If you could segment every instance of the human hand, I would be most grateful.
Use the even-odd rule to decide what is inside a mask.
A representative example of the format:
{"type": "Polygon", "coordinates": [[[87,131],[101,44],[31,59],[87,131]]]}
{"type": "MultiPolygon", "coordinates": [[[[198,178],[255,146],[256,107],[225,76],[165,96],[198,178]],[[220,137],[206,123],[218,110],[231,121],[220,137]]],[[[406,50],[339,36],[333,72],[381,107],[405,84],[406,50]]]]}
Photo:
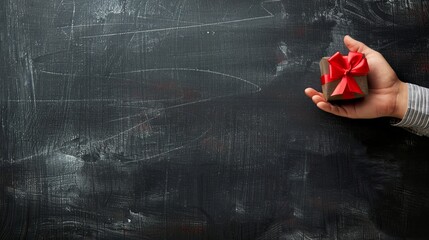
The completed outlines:
{"type": "Polygon", "coordinates": [[[326,101],[321,93],[312,88],[305,89],[305,94],[322,110],[341,117],[366,119],[382,117],[395,117],[401,119],[403,118],[407,109],[408,99],[408,88],[407,84],[399,80],[397,76],[391,67],[380,53],[370,48],[361,42],[357,41],[347,35],[344,38],[344,42],[347,48],[351,51],[359,52],[365,54],[370,70],[368,74],[368,95],[361,100],[350,102],[345,101],[344,103],[334,104],[326,101]]]}

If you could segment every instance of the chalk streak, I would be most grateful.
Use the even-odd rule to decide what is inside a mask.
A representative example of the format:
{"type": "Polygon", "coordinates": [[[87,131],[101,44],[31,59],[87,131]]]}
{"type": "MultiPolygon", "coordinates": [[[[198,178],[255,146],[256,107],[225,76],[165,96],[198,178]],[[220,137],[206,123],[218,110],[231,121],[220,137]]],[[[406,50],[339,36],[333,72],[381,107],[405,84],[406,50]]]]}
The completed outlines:
{"type": "Polygon", "coordinates": [[[124,162],[124,164],[128,164],[135,163],[143,161],[149,160],[160,157],[169,153],[175,151],[182,149],[189,146],[190,145],[194,142],[201,139],[212,129],[213,125],[213,123],[206,117],[204,117],[206,121],[210,123],[210,127],[209,127],[199,136],[195,138],[188,141],[189,142],[178,147],[165,151],[158,154],[153,155],[148,157],[134,160],[130,161],[124,162]]]}
{"type": "Polygon", "coordinates": [[[51,103],[70,102],[122,102],[122,101],[115,99],[44,99],[46,100],[40,99],[34,101],[32,100],[23,100],[15,99],[17,100],[10,99],[6,101],[8,102],[25,103],[29,102],[46,103],[51,103]]]}
{"type": "Polygon", "coordinates": [[[194,68],[157,68],[153,69],[145,69],[130,71],[124,72],[112,73],[112,75],[126,74],[133,73],[149,72],[160,71],[191,71],[209,73],[211,74],[224,76],[244,82],[257,88],[257,93],[261,90],[260,86],[242,78],[224,73],[219,72],[210,70],[194,68]]]}
{"type": "MultiPolygon", "coordinates": [[[[224,73],[208,70],[188,68],[160,68],[156,69],[147,69],[139,70],[124,72],[116,73],[112,73],[112,75],[126,74],[133,73],[149,72],[158,71],[191,71],[208,73],[227,77],[241,81],[253,86],[257,89],[255,92],[259,92],[261,91],[261,87],[260,86],[242,78],[224,73]]],[[[165,110],[177,108],[195,104],[200,103],[207,102],[216,99],[235,96],[237,94],[229,94],[227,95],[223,95],[199,100],[180,104],[167,107],[160,110],[165,110]]],[[[118,119],[111,120],[116,121],[125,119],[129,119],[135,117],[140,116],[144,113],[138,113],[140,114],[136,114],[118,119]]]]}
{"type": "Polygon", "coordinates": [[[124,25],[134,25],[134,23],[103,23],[99,24],[90,24],[76,25],[68,26],[56,27],[60,29],[71,28],[79,28],[88,27],[103,26],[107,26],[124,25]]]}
{"type": "MultiPolygon", "coordinates": [[[[126,74],[131,73],[149,72],[160,71],[191,71],[207,73],[223,76],[238,80],[247,83],[257,88],[257,92],[261,91],[261,87],[249,81],[242,78],[224,73],[209,70],[186,68],[160,68],[156,69],[147,69],[132,71],[116,73],[112,73],[112,75],[126,74]]],[[[228,95],[224,95],[190,102],[171,106],[165,108],[157,109],[158,113],[160,112],[181,107],[194,104],[205,102],[220,98],[232,96],[237,94],[230,94],[228,95]]],[[[100,143],[112,139],[128,132],[138,127],[147,122],[159,117],[158,114],[156,116],[146,120],[126,130],[112,136],[104,139],[91,142],[92,143],[100,143]]],[[[178,150],[188,145],[183,145],[178,147],[156,155],[150,156],[152,157],[136,160],[130,162],[135,162],[140,161],[147,160],[158,157],[167,153],[178,150]]],[[[35,157],[47,154],[50,152],[49,150],[44,150],[46,151],[28,156],[17,160],[13,160],[10,162],[15,163],[34,158],[35,157]]],[[[144,111],[141,113],[113,120],[111,121],[115,121],[132,118],[138,116],[140,116],[147,113],[144,111]]],[[[208,128],[201,136],[196,139],[198,139],[205,135],[209,130],[208,128]]],[[[62,147],[50,151],[58,151],[66,147],[62,147]]]]}
{"type": "MultiPolygon", "coordinates": [[[[263,6],[264,2],[260,6],[269,14],[266,16],[254,17],[235,20],[225,21],[210,23],[181,26],[135,31],[87,36],[79,37],[82,39],[125,35],[169,31],[198,28],[212,26],[217,26],[230,24],[247,22],[272,18],[275,16],[263,6]]],[[[191,71],[207,73],[227,77],[241,81],[253,86],[257,89],[257,92],[261,91],[261,87],[249,81],[239,77],[223,73],[207,70],[192,68],[160,68],[156,69],[146,69],[134,71],[115,73],[111,74],[113,75],[144,72],[163,71],[191,71]]],[[[91,144],[96,143],[101,143],[110,140],[127,133],[152,120],[159,117],[157,113],[155,117],[147,119],[147,111],[142,111],[144,112],[137,115],[125,117],[120,119],[130,118],[138,115],[146,114],[146,120],[132,127],[107,138],[91,142],[91,144]]],[[[198,137],[189,141],[187,144],[171,149],[149,157],[127,162],[128,163],[133,163],[145,160],[156,158],[166,154],[183,148],[203,137],[211,129],[212,125],[198,137]]],[[[159,112],[181,107],[193,104],[210,101],[214,99],[237,95],[235,94],[230,94],[228,95],[218,96],[191,102],[176,105],[161,109],[158,109],[159,112]]],[[[52,150],[46,150],[42,152],[16,160],[12,160],[12,163],[15,163],[34,158],[34,157],[47,154],[51,151],[57,151],[65,148],[65,146],[52,150]]],[[[73,1],[73,14],[70,31],[69,45],[73,37],[74,33],[73,29],[76,27],[84,27],[84,25],[74,26],[75,2],[73,1]]],[[[44,71],[40,72],[63,76],[75,76],[75,74],[59,73],[44,71]]],[[[97,99],[103,101],[107,101],[104,99],[97,99]]],[[[75,100],[78,101],[88,101],[86,100],[75,100]]],[[[45,100],[48,101],[57,101],[55,100],[45,100]]],[[[70,99],[66,101],[75,101],[70,99]]],[[[265,1],[268,2],[276,2],[274,1],[265,1]]],[[[110,102],[110,99],[106,100],[110,102]]],[[[38,101],[44,101],[43,99],[38,101]]]]}
{"type": "MultiPolygon", "coordinates": [[[[79,38],[81,39],[86,39],[102,37],[119,36],[123,35],[136,34],[140,34],[156,32],[172,31],[177,30],[190,29],[203,27],[214,26],[215,26],[238,23],[253,21],[265,19],[272,18],[275,16],[263,6],[264,1],[261,5],[261,6],[269,15],[257,17],[247,18],[242,19],[225,21],[210,23],[192,25],[184,26],[180,26],[164,28],[151,29],[147,30],[133,31],[118,33],[103,34],[97,35],[83,36],[79,38]]],[[[269,2],[274,2],[272,1],[266,1],[269,2]]]]}
{"type": "MultiPolygon", "coordinates": [[[[133,26],[131,25],[136,25],[136,23],[103,23],[97,24],[93,23],[95,24],[84,24],[78,25],[57,27],[57,29],[79,28],[101,27],[108,26],[115,26],[128,25],[133,26]]],[[[140,19],[149,20],[153,20],[160,21],[160,20],[168,22],[176,22],[178,21],[174,19],[156,18],[149,17],[143,16],[139,16],[136,18],[140,19]]],[[[184,21],[181,20],[178,22],[183,23],[188,23],[197,24],[196,22],[184,21]]],[[[137,25],[142,24],[144,24],[138,22],[137,25]]]]}
{"type": "MultiPolygon", "coordinates": [[[[101,143],[112,139],[126,133],[131,131],[148,122],[157,118],[159,117],[157,116],[155,116],[140,123],[132,127],[114,135],[104,139],[93,141],[85,145],[97,144],[95,143],[101,143]]],[[[31,155],[20,159],[10,161],[12,162],[10,163],[17,163],[21,162],[25,160],[29,160],[33,158],[38,156],[50,154],[48,153],[55,151],[59,151],[67,147],[68,146],[64,146],[64,147],[57,148],[52,150],[45,150],[42,152],[31,155]]]]}
{"type": "MultiPolygon", "coordinates": [[[[187,143],[172,149],[144,158],[124,162],[124,164],[127,164],[134,163],[142,161],[149,160],[162,156],[171,152],[179,150],[184,148],[188,146],[194,142],[204,137],[211,129],[213,124],[212,123],[209,119],[205,117],[205,120],[209,122],[210,123],[210,127],[209,127],[201,134],[197,137],[190,140],[187,143]]],[[[93,141],[85,145],[91,145],[104,142],[115,138],[132,131],[133,130],[144,124],[149,122],[159,117],[159,115],[156,116],[151,118],[146,119],[146,120],[135,125],[130,128],[120,132],[114,135],[104,139],[93,141]]],[[[35,157],[47,154],[49,154],[50,150],[45,150],[45,151],[23,158],[16,160],[12,160],[11,163],[14,164],[27,160],[29,160],[35,157]]],[[[67,147],[68,146],[66,146],[51,150],[52,151],[59,151],[67,147]]]]}
{"type": "Polygon", "coordinates": [[[211,26],[215,26],[228,24],[235,23],[250,21],[258,20],[263,19],[270,18],[273,16],[261,16],[263,17],[248,18],[246,19],[234,20],[222,22],[211,23],[194,25],[187,26],[183,26],[164,28],[153,29],[147,30],[135,31],[119,33],[115,33],[98,35],[93,35],[80,37],[81,39],[85,39],[101,37],[105,37],[116,36],[134,34],[139,34],[157,32],[169,31],[187,29],[197,28],[211,26]]]}
{"type": "MultiPolygon", "coordinates": [[[[116,75],[134,73],[148,72],[163,71],[191,71],[209,73],[211,74],[223,76],[235,79],[244,82],[253,86],[257,88],[257,93],[261,90],[260,86],[257,85],[249,81],[242,78],[224,73],[219,72],[210,70],[199,69],[195,68],[156,68],[154,69],[145,69],[132,71],[113,73],[110,74],[112,75],[116,75]]],[[[39,72],[52,75],[63,76],[84,77],[90,77],[90,75],[79,75],[67,73],[55,72],[48,71],[42,70],[38,70],[39,72]]],[[[115,79],[122,79],[132,81],[136,81],[131,79],[123,78],[112,78],[115,79]]],[[[109,78],[111,77],[110,75],[109,78]]]]}
{"type": "Polygon", "coordinates": [[[29,64],[29,68],[31,83],[32,90],[33,104],[34,110],[36,110],[36,89],[35,89],[36,87],[34,79],[34,76],[32,59],[27,59],[27,60],[29,64]]]}

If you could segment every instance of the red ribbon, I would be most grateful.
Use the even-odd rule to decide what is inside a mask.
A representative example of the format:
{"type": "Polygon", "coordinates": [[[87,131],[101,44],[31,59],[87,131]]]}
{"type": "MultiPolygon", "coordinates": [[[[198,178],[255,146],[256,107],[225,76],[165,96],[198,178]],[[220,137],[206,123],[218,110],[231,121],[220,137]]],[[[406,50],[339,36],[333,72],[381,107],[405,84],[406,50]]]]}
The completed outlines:
{"type": "Polygon", "coordinates": [[[349,98],[353,96],[353,93],[362,94],[363,93],[356,81],[353,77],[367,75],[369,71],[369,67],[366,59],[362,53],[354,52],[349,52],[348,56],[343,56],[338,52],[328,59],[330,73],[322,76],[321,79],[322,85],[342,78],[340,82],[335,89],[331,96],[344,95],[344,97],[349,98]]]}

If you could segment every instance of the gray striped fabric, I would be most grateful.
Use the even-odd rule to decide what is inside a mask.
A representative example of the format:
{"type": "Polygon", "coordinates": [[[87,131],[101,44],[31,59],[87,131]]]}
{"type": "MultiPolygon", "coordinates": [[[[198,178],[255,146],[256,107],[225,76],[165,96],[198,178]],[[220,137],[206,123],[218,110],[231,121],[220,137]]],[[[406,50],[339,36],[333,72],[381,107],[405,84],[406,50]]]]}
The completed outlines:
{"type": "Polygon", "coordinates": [[[412,84],[408,83],[408,98],[409,98],[407,111],[403,119],[399,122],[392,125],[405,128],[418,135],[429,136],[429,89],[419,86],[412,84]]]}

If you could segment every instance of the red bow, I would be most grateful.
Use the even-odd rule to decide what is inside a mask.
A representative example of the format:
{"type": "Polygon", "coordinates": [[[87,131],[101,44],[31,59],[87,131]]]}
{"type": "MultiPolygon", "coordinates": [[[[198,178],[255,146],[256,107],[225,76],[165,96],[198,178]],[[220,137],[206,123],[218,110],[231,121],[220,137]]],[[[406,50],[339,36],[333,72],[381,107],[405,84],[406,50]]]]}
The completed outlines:
{"type": "Polygon", "coordinates": [[[343,56],[338,52],[328,59],[330,72],[330,74],[323,75],[321,79],[322,81],[322,85],[335,80],[341,79],[340,83],[337,86],[331,96],[342,95],[354,95],[351,93],[363,94],[363,93],[356,81],[353,77],[358,76],[363,76],[368,74],[369,70],[368,64],[366,59],[362,53],[354,52],[349,52],[348,56],[343,56]]]}

